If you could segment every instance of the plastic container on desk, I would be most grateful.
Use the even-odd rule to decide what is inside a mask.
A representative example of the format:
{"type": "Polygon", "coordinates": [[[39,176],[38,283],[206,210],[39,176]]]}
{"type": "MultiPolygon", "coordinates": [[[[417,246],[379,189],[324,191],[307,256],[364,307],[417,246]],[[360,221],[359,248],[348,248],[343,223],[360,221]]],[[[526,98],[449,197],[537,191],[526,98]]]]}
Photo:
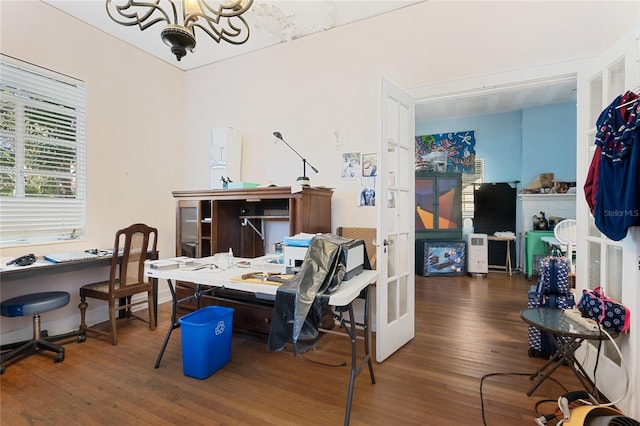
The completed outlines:
{"type": "Polygon", "coordinates": [[[183,371],[184,375],[200,379],[205,379],[226,364],[230,359],[233,315],[234,309],[220,306],[207,306],[181,317],[179,321],[181,329],[182,349],[183,371]]]}

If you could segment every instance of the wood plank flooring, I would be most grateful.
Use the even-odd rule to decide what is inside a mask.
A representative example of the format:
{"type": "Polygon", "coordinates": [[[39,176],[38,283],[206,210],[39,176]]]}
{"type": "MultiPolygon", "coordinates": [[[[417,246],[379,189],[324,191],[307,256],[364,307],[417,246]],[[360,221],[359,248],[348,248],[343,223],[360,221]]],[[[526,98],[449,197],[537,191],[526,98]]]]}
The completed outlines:
{"type": "MultiPolygon", "coordinates": [[[[296,358],[289,348],[277,353],[267,352],[265,338],[235,333],[233,337],[231,361],[204,381],[183,376],[179,329],[175,330],[159,369],[154,369],[155,360],[169,325],[170,307],[165,304],[160,307],[158,328],[152,332],[140,321],[119,323],[119,346],[113,346],[102,338],[89,337],[85,343],[67,342],[65,362],[54,364],[48,354],[33,355],[9,366],[0,378],[0,423],[5,426],[42,425],[343,425],[348,384],[350,351],[348,339],[334,335],[323,335],[318,349],[296,358]]],[[[544,363],[542,359],[528,357],[527,325],[519,318],[519,311],[526,307],[529,283],[524,276],[491,272],[487,278],[455,277],[416,277],[416,337],[382,364],[373,363],[377,384],[372,385],[365,368],[357,378],[351,416],[351,425],[483,425],[480,386],[482,376],[497,373],[521,373],[487,377],[483,383],[484,417],[488,426],[534,425],[536,403],[547,399],[556,400],[565,390],[582,390],[570,368],[562,367],[548,380],[530,397],[525,396],[531,384],[527,376],[544,363]]],[[[539,412],[547,414],[556,410],[554,401],[540,404],[539,412]]]]}

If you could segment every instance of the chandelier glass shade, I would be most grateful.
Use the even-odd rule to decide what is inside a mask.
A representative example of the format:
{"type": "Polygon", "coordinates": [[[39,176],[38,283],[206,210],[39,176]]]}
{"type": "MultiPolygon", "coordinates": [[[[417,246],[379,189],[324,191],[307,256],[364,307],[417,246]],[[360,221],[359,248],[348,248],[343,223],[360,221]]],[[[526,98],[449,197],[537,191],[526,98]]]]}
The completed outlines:
{"type": "Polygon", "coordinates": [[[107,15],[116,23],[126,26],[138,26],[143,31],[157,23],[164,23],[165,27],[161,32],[161,38],[171,49],[178,61],[186,55],[187,51],[192,52],[196,45],[196,41],[194,29],[198,28],[206,33],[217,43],[223,41],[237,45],[243,44],[249,39],[250,31],[249,26],[243,15],[251,6],[254,0],[156,0],[146,1],[124,0],[106,0],[107,15]]]}

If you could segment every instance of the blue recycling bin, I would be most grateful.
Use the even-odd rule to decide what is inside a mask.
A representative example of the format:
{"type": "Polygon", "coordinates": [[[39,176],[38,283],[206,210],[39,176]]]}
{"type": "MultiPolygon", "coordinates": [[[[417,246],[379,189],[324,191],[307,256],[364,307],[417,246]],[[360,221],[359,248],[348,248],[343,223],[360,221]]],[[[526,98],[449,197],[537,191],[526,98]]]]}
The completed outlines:
{"type": "Polygon", "coordinates": [[[184,375],[200,379],[205,379],[223,366],[230,360],[233,316],[234,309],[220,306],[207,306],[195,311],[180,318],[182,349],[183,371],[184,375]]]}

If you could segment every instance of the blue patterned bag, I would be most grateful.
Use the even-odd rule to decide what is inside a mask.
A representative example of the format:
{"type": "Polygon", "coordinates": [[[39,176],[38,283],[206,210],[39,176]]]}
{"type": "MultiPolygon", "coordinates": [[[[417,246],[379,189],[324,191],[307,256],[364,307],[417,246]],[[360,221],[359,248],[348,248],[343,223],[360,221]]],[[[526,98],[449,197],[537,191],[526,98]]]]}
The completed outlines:
{"type": "MultiPolygon", "coordinates": [[[[549,307],[549,308],[570,309],[575,306],[574,298],[569,285],[568,275],[570,268],[568,259],[560,256],[547,256],[539,261],[539,274],[537,285],[531,286],[528,296],[528,308],[549,307]]],[[[554,338],[560,341],[567,341],[570,337],[551,337],[548,333],[544,333],[539,329],[531,325],[528,327],[529,349],[529,356],[548,358],[556,352],[556,346],[551,339],[554,338]]]]}
{"type": "Polygon", "coordinates": [[[624,333],[628,331],[630,327],[630,312],[626,307],[612,299],[605,296],[602,288],[598,287],[593,290],[584,289],[582,297],[578,305],[578,308],[583,317],[590,318],[602,325],[606,329],[624,333]]]}

